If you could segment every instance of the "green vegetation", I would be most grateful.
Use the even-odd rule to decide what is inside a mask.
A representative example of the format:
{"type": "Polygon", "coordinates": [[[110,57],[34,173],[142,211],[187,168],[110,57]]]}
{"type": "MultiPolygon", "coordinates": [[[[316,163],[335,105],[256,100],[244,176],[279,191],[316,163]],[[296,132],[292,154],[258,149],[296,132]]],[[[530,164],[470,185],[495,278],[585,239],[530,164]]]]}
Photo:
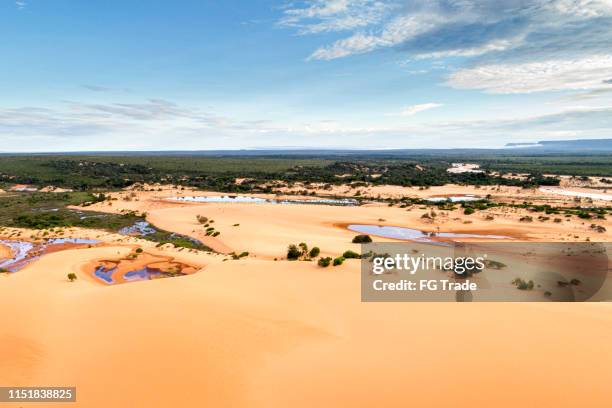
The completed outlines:
{"type": "Polygon", "coordinates": [[[160,183],[194,187],[202,189],[229,192],[271,192],[271,188],[260,188],[259,184],[277,179],[289,184],[296,182],[319,182],[333,184],[350,183],[357,187],[366,183],[424,187],[454,183],[459,184],[492,185],[496,184],[529,187],[540,185],[558,185],[558,179],[545,177],[544,173],[576,175],[612,176],[612,159],[611,155],[537,156],[513,156],[509,154],[473,154],[437,155],[433,154],[391,155],[379,155],[367,154],[348,157],[331,154],[324,156],[316,156],[280,154],[275,156],[231,156],[209,157],[193,155],[27,155],[2,155],[0,162],[0,183],[32,184],[40,187],[51,185],[82,191],[118,189],[138,183],[160,183]],[[457,161],[479,163],[486,173],[449,173],[445,170],[457,161]],[[526,178],[502,178],[497,173],[530,173],[526,178]],[[236,178],[244,179],[241,183],[235,183],[236,178]]]}
{"type": "Polygon", "coordinates": [[[229,254],[234,260],[238,260],[249,255],[249,252],[245,251],[241,252],[243,253],[237,254],[234,252],[233,252],[229,254]]]}
{"type": "Polygon", "coordinates": [[[287,255],[287,259],[290,260],[297,260],[302,256],[302,252],[296,245],[292,244],[288,246],[287,255]]]}
{"type": "Polygon", "coordinates": [[[0,181],[15,183],[32,184],[40,186],[53,185],[84,191],[94,189],[113,189],[122,188],[137,183],[162,183],[194,186],[221,191],[249,191],[251,186],[247,183],[243,186],[233,183],[236,177],[267,179],[276,174],[281,174],[294,168],[304,166],[315,167],[328,165],[332,161],[307,157],[302,159],[273,157],[204,157],[184,155],[180,156],[142,156],[138,155],[124,156],[88,155],[44,155],[10,156],[1,156],[0,165],[0,181]]]}
{"type": "Polygon", "coordinates": [[[75,282],[73,281],[77,280],[77,275],[74,273],[69,273],[68,272],[67,277],[70,282],[75,282]]]}
{"type": "Polygon", "coordinates": [[[342,265],[345,260],[345,258],[341,256],[333,259],[333,266],[337,266],[342,265]]]}
{"type": "Polygon", "coordinates": [[[10,227],[16,227],[38,229],[45,229],[63,227],[77,227],[102,229],[113,231],[129,226],[142,219],[134,213],[116,214],[111,214],[96,212],[72,210],[66,207],[73,205],[78,205],[99,200],[100,196],[83,192],[75,192],[71,193],[23,193],[12,195],[0,196],[0,225],[10,227]]]}
{"type": "Polygon", "coordinates": [[[318,256],[321,250],[317,247],[313,247],[309,252],[308,244],[302,242],[297,245],[292,244],[288,246],[287,255],[287,260],[302,260],[309,261],[318,256]]]}
{"type": "MultiPolygon", "coordinates": [[[[143,215],[132,212],[126,212],[122,214],[114,214],[70,209],[68,206],[99,201],[105,196],[82,192],[71,192],[69,193],[22,193],[11,195],[0,196],[0,226],[26,228],[45,230],[55,228],[76,227],[98,229],[115,232],[139,222],[145,222],[143,215]]],[[[140,236],[140,238],[152,241],[161,245],[170,243],[177,247],[210,251],[213,251],[201,243],[188,237],[155,228],[155,233],[140,236]]]]}
{"type": "Polygon", "coordinates": [[[534,283],[532,280],[526,281],[520,278],[516,278],[511,282],[520,290],[532,290],[534,287],[534,283]]]}
{"type": "Polygon", "coordinates": [[[348,250],[343,253],[342,257],[346,259],[360,259],[361,257],[361,255],[351,250],[348,250]]]}
{"type": "Polygon", "coordinates": [[[368,235],[367,235],[361,234],[363,235],[359,235],[355,236],[352,240],[352,243],[371,243],[372,241],[371,237],[368,235]]]}
{"type": "Polygon", "coordinates": [[[320,258],[318,261],[318,265],[321,267],[328,267],[331,263],[332,262],[332,258],[330,257],[323,257],[325,258],[320,258]]]}
{"type": "Polygon", "coordinates": [[[488,259],[484,261],[486,268],[499,270],[504,268],[507,266],[503,263],[498,261],[488,259]]]}

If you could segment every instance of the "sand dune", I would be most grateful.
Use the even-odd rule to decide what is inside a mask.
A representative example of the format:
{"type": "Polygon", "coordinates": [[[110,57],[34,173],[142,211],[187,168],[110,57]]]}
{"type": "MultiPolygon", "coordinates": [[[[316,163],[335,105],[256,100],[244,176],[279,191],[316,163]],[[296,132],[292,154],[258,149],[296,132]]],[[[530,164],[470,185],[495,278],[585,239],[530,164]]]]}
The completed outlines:
{"type": "Polygon", "coordinates": [[[525,224],[518,221],[520,212],[495,213],[495,221],[463,216],[459,212],[439,215],[434,223],[420,218],[426,210],[414,207],[410,210],[378,204],[354,207],[258,204],[174,204],[160,201],[158,193],[137,193],[139,199],[94,205],[92,209],[120,212],[124,208],[147,212],[147,219],[161,228],[192,236],[229,251],[249,251],[251,255],[238,261],[222,255],[183,251],[132,238],[95,231],[66,229],[66,235],[100,238],[102,245],[47,254],[15,274],[0,274],[0,308],[4,317],[0,329],[0,384],[78,386],[78,407],[260,407],[281,406],[304,407],[372,406],[467,407],[609,407],[612,357],[608,351],[612,340],[612,308],[611,304],[484,303],[361,303],[358,260],[348,260],[340,267],[318,268],[314,262],[282,261],[288,244],[303,242],[321,247],[323,255],[337,256],[347,249],[359,250],[345,224],[356,222],[454,231],[503,233],[525,240],[558,240],[568,235],[610,240],[609,232],[597,234],[580,220],[525,224]],[[138,246],[153,256],[204,267],[192,275],[109,286],[100,283],[89,275],[91,263],[127,257],[138,246]],[[195,215],[207,215],[221,235],[216,238],[206,237],[195,215]],[[69,271],[79,275],[73,284],[65,278],[69,271]]]}
{"type": "Polygon", "coordinates": [[[589,407],[608,407],[611,357],[608,351],[612,333],[612,310],[609,304],[369,304],[359,302],[359,276],[352,262],[335,269],[321,269],[308,262],[273,262],[252,260],[215,262],[199,273],[183,277],[107,287],[83,278],[72,284],[64,279],[68,269],[80,273],[80,265],[92,259],[130,252],[124,247],[105,247],[50,254],[0,284],[0,306],[5,316],[0,333],[3,342],[0,379],[2,384],[72,384],[78,387],[78,403],[70,406],[95,407],[308,406],[496,406],[501,407],[534,406],[574,407],[588,401],[589,407]]]}

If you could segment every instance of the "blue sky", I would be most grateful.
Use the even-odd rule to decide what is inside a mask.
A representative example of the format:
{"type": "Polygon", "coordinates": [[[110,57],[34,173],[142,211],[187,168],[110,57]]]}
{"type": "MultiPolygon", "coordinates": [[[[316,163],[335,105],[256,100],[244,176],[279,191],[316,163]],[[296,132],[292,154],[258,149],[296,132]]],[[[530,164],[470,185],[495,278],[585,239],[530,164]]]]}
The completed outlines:
{"type": "Polygon", "coordinates": [[[0,151],[143,150],[285,148],[290,147],[351,148],[497,147],[509,142],[612,137],[612,0],[440,0],[418,1],[391,0],[233,1],[152,1],[0,0],[0,90],[0,151]]]}

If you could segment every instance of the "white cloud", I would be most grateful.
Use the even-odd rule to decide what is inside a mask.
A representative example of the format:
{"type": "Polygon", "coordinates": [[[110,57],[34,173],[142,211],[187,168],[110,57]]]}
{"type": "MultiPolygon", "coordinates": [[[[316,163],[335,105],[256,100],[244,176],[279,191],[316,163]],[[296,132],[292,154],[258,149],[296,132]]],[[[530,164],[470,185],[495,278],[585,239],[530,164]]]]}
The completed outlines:
{"type": "Polygon", "coordinates": [[[290,6],[284,10],[284,16],[279,22],[280,26],[297,28],[300,34],[310,34],[326,32],[341,31],[364,27],[380,21],[382,17],[387,9],[387,5],[383,1],[373,0],[308,0],[304,7],[298,8],[290,6]]]}
{"type": "Polygon", "coordinates": [[[499,64],[483,65],[457,71],[449,77],[448,84],[456,88],[465,89],[479,89],[492,93],[506,94],[519,93],[527,93],[543,91],[578,90],[585,90],[598,89],[607,85],[607,81],[612,77],[612,55],[597,55],[586,58],[567,60],[552,60],[515,64],[499,64]]]}
{"type": "Polygon", "coordinates": [[[295,6],[285,11],[283,26],[298,27],[300,34],[312,34],[322,31],[349,31],[344,37],[316,48],[310,56],[310,60],[331,60],[386,49],[394,49],[416,60],[430,59],[434,61],[452,57],[464,58],[454,65],[469,64],[469,68],[463,68],[451,75],[447,83],[456,88],[483,90],[490,93],[524,93],[552,91],[605,89],[612,81],[612,67],[610,45],[612,41],[612,0],[432,0],[425,2],[409,2],[401,0],[314,0],[301,7],[295,6]]]}
{"type": "Polygon", "coordinates": [[[428,16],[402,16],[392,20],[380,34],[371,34],[357,33],[347,38],[339,40],[328,46],[317,49],[308,59],[329,60],[340,58],[351,55],[366,53],[379,48],[385,48],[397,45],[407,40],[432,29],[438,22],[438,17],[432,15],[428,16]]]}
{"type": "MultiPolygon", "coordinates": [[[[102,104],[70,102],[53,108],[39,107],[24,107],[0,108],[0,130],[3,151],[131,150],[172,150],[179,146],[183,149],[233,149],[248,146],[260,147],[285,146],[290,141],[313,148],[344,147],[349,139],[352,146],[384,148],[435,147],[477,147],[500,146],[516,140],[552,140],[564,137],[583,138],[604,138],[612,134],[612,107],[586,107],[555,111],[536,116],[511,116],[480,120],[442,121],[439,117],[434,120],[397,122],[380,121],[380,117],[363,117],[358,120],[331,120],[304,122],[297,118],[258,118],[241,119],[167,101],[154,99],[148,101],[124,103],[102,104]]],[[[392,115],[406,117],[442,106],[438,103],[425,103],[407,107],[392,115]]]]}
{"type": "Polygon", "coordinates": [[[416,115],[418,113],[429,110],[441,107],[443,106],[443,104],[437,103],[426,103],[424,104],[419,104],[405,107],[398,112],[389,114],[389,116],[404,116],[404,117],[416,115]]]}
{"type": "Polygon", "coordinates": [[[27,5],[27,3],[25,1],[21,0],[17,0],[15,3],[18,9],[24,9],[27,5]]]}

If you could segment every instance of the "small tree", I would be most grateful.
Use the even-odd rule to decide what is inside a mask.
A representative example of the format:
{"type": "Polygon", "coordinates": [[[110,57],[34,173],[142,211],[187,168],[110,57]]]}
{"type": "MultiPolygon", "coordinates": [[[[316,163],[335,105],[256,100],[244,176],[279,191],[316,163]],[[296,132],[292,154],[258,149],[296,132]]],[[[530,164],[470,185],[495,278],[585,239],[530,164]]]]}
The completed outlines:
{"type": "Polygon", "coordinates": [[[310,251],[309,255],[312,259],[313,258],[317,257],[320,253],[320,248],[318,247],[313,247],[310,251]]]}
{"type": "Polygon", "coordinates": [[[77,280],[77,275],[74,273],[68,273],[67,277],[70,282],[75,282],[73,281],[77,280]]]}

